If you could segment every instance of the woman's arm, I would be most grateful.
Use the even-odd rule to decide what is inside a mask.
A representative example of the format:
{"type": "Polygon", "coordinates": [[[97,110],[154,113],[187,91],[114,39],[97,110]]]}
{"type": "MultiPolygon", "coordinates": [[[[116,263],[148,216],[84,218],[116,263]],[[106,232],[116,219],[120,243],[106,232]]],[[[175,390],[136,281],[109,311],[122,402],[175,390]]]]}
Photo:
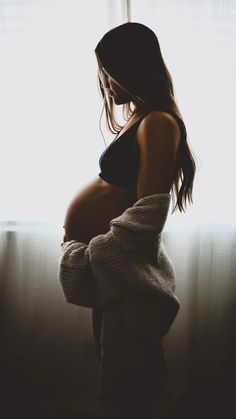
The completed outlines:
{"type": "Polygon", "coordinates": [[[137,179],[137,198],[139,199],[147,195],[156,194],[169,193],[173,184],[177,154],[180,141],[180,129],[176,120],[170,115],[164,112],[154,111],[144,118],[138,128],[137,135],[137,139],[140,151],[140,160],[139,171],[137,179]]]}

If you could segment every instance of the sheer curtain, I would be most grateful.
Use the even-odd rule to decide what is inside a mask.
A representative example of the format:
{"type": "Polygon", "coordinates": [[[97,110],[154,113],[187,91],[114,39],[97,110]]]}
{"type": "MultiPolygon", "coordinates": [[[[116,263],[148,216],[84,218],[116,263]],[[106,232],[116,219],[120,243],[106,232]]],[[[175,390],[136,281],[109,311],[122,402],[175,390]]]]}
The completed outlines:
{"type": "MultiPolygon", "coordinates": [[[[181,309],[176,320],[164,342],[169,366],[169,379],[163,394],[162,409],[178,411],[193,417],[192,406],[202,414],[228,406],[232,396],[231,379],[235,372],[235,290],[236,286],[235,245],[236,239],[234,187],[235,169],[233,160],[235,155],[235,79],[236,5],[234,1],[142,1],[48,0],[42,1],[4,0],[0,6],[0,101],[2,156],[0,168],[1,195],[0,218],[1,337],[2,405],[11,410],[13,397],[15,408],[34,408],[44,404],[94,412],[106,412],[96,396],[99,370],[93,340],[91,310],[66,303],[57,278],[57,272],[64,214],[71,196],[99,172],[98,159],[105,146],[99,125],[102,103],[98,93],[94,49],[102,34],[110,28],[129,20],[141,22],[152,28],[158,36],[165,61],[173,77],[176,97],[188,131],[189,141],[198,163],[192,206],[188,207],[186,214],[169,214],[163,239],[176,271],[176,292],[181,302],[181,309]]],[[[112,140],[103,118],[102,125],[106,143],[112,140]]]]}

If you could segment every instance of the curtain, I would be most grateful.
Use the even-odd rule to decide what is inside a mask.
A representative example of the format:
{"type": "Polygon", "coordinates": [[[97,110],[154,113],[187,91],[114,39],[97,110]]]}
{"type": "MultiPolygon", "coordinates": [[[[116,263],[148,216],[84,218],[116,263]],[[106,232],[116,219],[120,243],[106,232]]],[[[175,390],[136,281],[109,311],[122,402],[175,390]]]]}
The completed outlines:
{"type": "Polygon", "coordinates": [[[109,29],[128,20],[141,22],[152,28],[157,34],[165,61],[173,79],[177,101],[188,131],[190,145],[194,151],[198,164],[192,204],[185,213],[169,214],[163,240],[176,272],[176,293],[181,303],[181,310],[164,342],[169,372],[169,378],[163,393],[161,410],[180,413],[189,417],[212,417],[222,411],[225,415],[233,399],[233,378],[235,374],[235,317],[236,266],[235,249],[236,235],[234,185],[235,173],[234,159],[235,151],[235,78],[236,6],[234,1],[116,1],[68,0],[26,1],[6,0],[0,2],[0,80],[1,94],[0,99],[2,158],[0,168],[1,190],[0,223],[0,263],[1,357],[2,405],[9,411],[16,409],[32,409],[50,406],[94,413],[105,413],[106,409],[97,398],[99,370],[93,338],[91,310],[66,303],[57,276],[60,247],[63,235],[63,219],[70,197],[89,180],[99,173],[98,159],[104,148],[104,136],[111,142],[111,135],[105,131],[105,119],[101,120],[103,135],[99,130],[99,121],[102,105],[98,92],[94,49],[101,36],[109,29]]]}

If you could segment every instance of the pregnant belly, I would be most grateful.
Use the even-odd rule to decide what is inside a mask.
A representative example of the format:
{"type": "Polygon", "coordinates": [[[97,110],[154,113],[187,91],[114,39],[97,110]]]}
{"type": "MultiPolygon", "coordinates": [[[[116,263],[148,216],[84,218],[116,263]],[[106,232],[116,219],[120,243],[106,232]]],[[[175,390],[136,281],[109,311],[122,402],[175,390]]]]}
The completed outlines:
{"type": "Polygon", "coordinates": [[[77,240],[87,244],[94,237],[100,234],[104,234],[109,231],[110,227],[109,223],[114,218],[122,214],[123,211],[135,202],[135,195],[133,191],[111,185],[104,181],[99,177],[98,177],[75,195],[70,204],[67,210],[64,224],[67,240],[77,240]]]}

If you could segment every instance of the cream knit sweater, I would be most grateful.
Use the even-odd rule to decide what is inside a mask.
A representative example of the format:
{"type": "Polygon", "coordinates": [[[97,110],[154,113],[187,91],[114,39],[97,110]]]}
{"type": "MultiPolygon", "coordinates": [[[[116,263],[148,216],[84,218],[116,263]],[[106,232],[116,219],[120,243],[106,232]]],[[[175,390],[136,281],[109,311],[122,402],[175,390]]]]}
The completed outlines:
{"type": "Polygon", "coordinates": [[[162,241],[162,232],[167,218],[171,197],[170,192],[146,196],[135,202],[133,206],[128,208],[119,216],[110,221],[110,230],[105,234],[101,234],[91,239],[88,244],[72,240],[62,244],[62,255],[59,265],[59,280],[62,286],[65,297],[68,303],[94,308],[99,307],[120,297],[138,293],[155,298],[160,309],[162,320],[162,330],[163,336],[167,333],[180,307],[179,301],[175,294],[175,276],[173,267],[162,241]]]}

